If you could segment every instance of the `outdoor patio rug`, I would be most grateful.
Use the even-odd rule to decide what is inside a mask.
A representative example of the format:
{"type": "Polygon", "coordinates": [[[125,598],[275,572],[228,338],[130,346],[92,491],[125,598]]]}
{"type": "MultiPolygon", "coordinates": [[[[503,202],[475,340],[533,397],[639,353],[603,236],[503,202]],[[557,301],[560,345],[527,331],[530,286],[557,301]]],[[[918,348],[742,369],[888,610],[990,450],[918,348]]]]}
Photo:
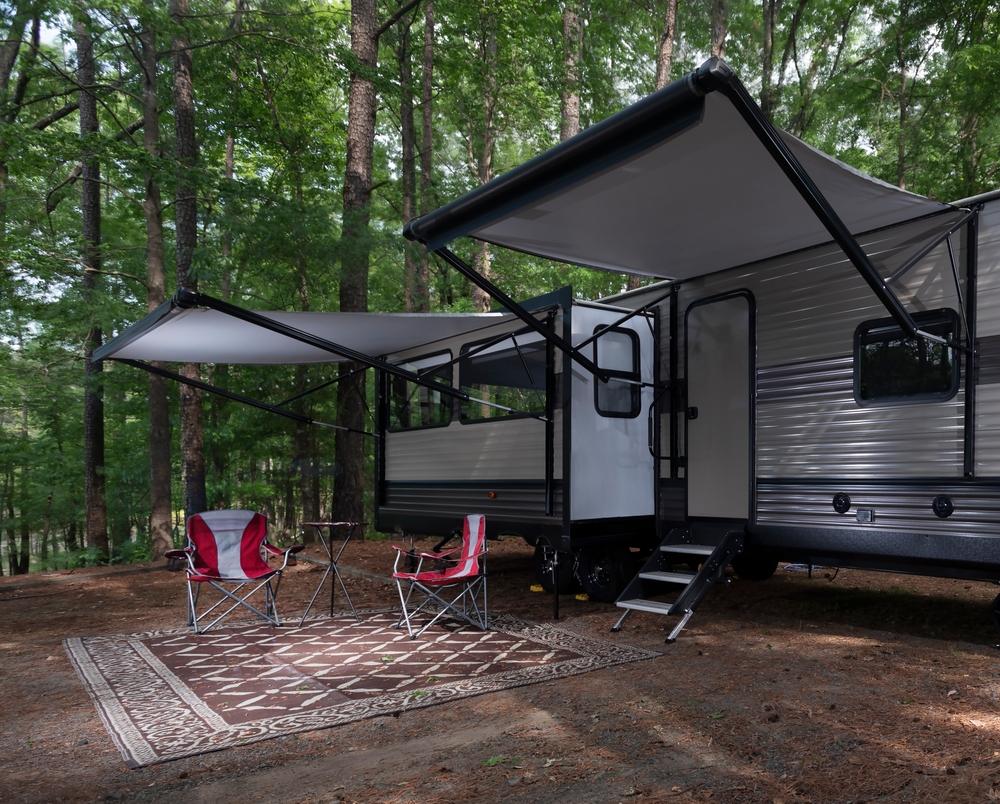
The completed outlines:
{"type": "Polygon", "coordinates": [[[220,628],[198,637],[188,628],[123,635],[65,639],[66,650],[128,766],[134,768],[273,738],[568,676],[661,655],[644,649],[590,638],[547,625],[529,623],[508,615],[492,615],[490,632],[451,622],[436,625],[415,641],[394,627],[398,612],[362,612],[360,624],[350,615],[308,620],[304,627],[275,628],[257,623],[220,628]]]}

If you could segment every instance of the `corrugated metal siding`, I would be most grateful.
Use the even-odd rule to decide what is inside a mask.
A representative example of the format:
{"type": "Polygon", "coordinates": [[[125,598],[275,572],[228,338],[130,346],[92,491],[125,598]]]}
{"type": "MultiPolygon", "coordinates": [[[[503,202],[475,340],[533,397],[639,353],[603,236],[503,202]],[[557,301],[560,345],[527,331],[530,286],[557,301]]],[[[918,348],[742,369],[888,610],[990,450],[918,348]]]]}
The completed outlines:
{"type": "Polygon", "coordinates": [[[759,478],[817,476],[854,478],[873,477],[960,477],[963,469],[964,404],[962,391],[950,401],[892,406],[859,406],[853,398],[853,358],[842,358],[798,362],[791,365],[759,368],[758,375],[757,434],[756,466],[759,478]]]}
{"type": "Polygon", "coordinates": [[[980,216],[980,230],[977,281],[977,337],[982,338],[1000,334],[1000,202],[993,202],[986,206],[980,216]]]}
{"type": "Polygon", "coordinates": [[[976,475],[988,477],[1000,476],[1000,385],[977,385],[976,394],[976,422],[975,426],[976,436],[976,475]]]}
{"type": "MultiPolygon", "coordinates": [[[[464,424],[453,420],[449,427],[386,433],[386,480],[393,481],[483,480],[513,478],[545,480],[545,424],[539,420],[523,418],[464,424]]],[[[562,477],[562,412],[556,410],[554,443],[555,449],[554,477],[562,477]]]]}
{"type": "Polygon", "coordinates": [[[900,486],[889,484],[875,484],[853,485],[848,481],[841,484],[780,484],[758,483],[757,524],[765,525],[893,531],[933,534],[953,534],[994,536],[1000,534],[1000,487],[951,484],[923,484],[919,486],[900,486]],[[948,495],[954,501],[955,511],[947,520],[936,517],[931,508],[932,500],[940,494],[948,495]],[[832,498],[838,492],[845,492],[851,497],[852,508],[847,514],[839,514],[832,508],[832,498]],[[857,509],[874,509],[876,518],[872,525],[861,525],[856,520],[857,509]]]}

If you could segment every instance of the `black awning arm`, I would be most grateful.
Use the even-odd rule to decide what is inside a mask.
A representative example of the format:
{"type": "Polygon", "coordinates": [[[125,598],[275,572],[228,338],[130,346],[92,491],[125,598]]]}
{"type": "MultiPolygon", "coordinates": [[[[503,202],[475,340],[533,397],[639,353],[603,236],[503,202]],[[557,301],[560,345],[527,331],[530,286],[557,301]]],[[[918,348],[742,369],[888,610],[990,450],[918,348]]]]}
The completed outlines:
{"type": "Polygon", "coordinates": [[[313,387],[307,389],[277,403],[278,407],[282,407],[324,389],[341,381],[341,380],[348,379],[358,373],[367,370],[367,366],[359,369],[356,369],[313,387]]]}
{"type": "Polygon", "coordinates": [[[303,423],[356,433],[377,438],[378,434],[324,422],[299,414],[292,412],[278,406],[262,402],[218,387],[145,362],[124,358],[111,358],[118,362],[141,369],[146,371],[250,406],[286,417],[303,423]]]}
{"type": "Polygon", "coordinates": [[[174,295],[174,303],[183,308],[202,306],[215,310],[322,350],[382,371],[463,401],[479,403],[511,412],[543,419],[535,414],[511,408],[474,397],[451,386],[447,386],[385,361],[274,320],[270,318],[196,291],[181,289],[174,295]]]}
{"type": "Polygon", "coordinates": [[[671,288],[665,293],[657,297],[652,301],[628,313],[600,330],[584,340],[574,348],[574,351],[579,351],[592,342],[598,339],[601,335],[610,330],[621,325],[634,317],[645,313],[665,300],[673,293],[673,284],[671,288]]]}
{"type": "Polygon", "coordinates": [[[885,280],[885,285],[890,286],[917,264],[935,248],[944,241],[949,239],[952,234],[967,223],[973,216],[977,214],[977,210],[965,210],[966,214],[934,238],[894,271],[892,275],[885,280]]]}
{"type": "Polygon", "coordinates": [[[435,251],[442,259],[457,270],[499,302],[502,306],[522,320],[533,330],[541,335],[586,370],[600,379],[607,380],[609,376],[597,367],[594,363],[575,350],[571,344],[541,323],[534,316],[447,248],[442,247],[435,251]]]}
{"type": "Polygon", "coordinates": [[[907,335],[914,337],[928,337],[917,326],[901,302],[890,289],[865,252],[773,126],[728,65],[714,56],[695,71],[693,79],[706,92],[718,90],[730,100],[753,132],[769,152],[817,217],[846,255],[886,309],[907,335]]]}

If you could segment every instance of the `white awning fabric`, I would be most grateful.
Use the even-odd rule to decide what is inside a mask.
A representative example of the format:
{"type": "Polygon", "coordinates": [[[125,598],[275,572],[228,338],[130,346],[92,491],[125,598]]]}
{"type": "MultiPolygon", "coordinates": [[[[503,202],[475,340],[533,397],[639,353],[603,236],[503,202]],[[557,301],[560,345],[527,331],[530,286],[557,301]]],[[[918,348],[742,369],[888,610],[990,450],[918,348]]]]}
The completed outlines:
{"type": "MultiPolygon", "coordinates": [[[[150,314],[94,353],[94,359],[127,359],[149,361],[274,365],[343,362],[346,358],[215,310],[198,308],[182,309],[165,306],[150,314]]],[[[369,356],[389,355],[513,319],[508,313],[462,313],[448,314],[285,312],[260,312],[261,316],[369,356]]]]}
{"type": "MultiPolygon", "coordinates": [[[[830,235],[725,95],[713,92],[705,98],[704,115],[698,124],[634,157],[553,194],[526,203],[514,211],[469,231],[467,235],[499,245],[560,261],[663,278],[686,279],[830,241],[830,235]]],[[[948,205],[900,190],[853,169],[783,132],[782,137],[851,232],[856,234],[951,209],[948,205]]]]}

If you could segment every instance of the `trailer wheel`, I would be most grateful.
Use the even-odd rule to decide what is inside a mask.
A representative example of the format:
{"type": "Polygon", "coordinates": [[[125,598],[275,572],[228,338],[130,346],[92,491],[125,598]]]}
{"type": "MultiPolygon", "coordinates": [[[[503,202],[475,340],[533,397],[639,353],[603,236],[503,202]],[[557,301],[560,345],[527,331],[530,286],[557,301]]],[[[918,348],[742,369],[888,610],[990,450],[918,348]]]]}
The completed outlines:
{"type": "MultiPolygon", "coordinates": [[[[555,550],[544,543],[540,542],[536,544],[534,558],[534,567],[536,579],[546,592],[551,594],[553,590],[552,575],[552,566],[555,550]]],[[[574,573],[575,557],[568,553],[560,553],[557,572],[558,582],[558,593],[563,594],[572,593],[578,589],[578,584],[574,573]]]]}
{"type": "Polygon", "coordinates": [[[590,550],[581,550],[578,570],[580,581],[585,591],[592,600],[608,603],[614,602],[634,575],[634,566],[629,550],[622,547],[610,547],[590,550]]]}
{"type": "Polygon", "coordinates": [[[740,579],[752,581],[763,581],[768,579],[775,573],[779,560],[762,551],[746,550],[734,558],[731,563],[734,571],[740,579]]]}

